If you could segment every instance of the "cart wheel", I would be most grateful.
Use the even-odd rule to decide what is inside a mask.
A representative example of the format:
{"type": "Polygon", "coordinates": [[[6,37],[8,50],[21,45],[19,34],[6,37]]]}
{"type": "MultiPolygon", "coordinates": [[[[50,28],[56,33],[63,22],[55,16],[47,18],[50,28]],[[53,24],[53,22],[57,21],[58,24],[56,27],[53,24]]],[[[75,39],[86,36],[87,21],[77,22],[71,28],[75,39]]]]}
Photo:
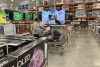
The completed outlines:
{"type": "Polygon", "coordinates": [[[61,57],[64,53],[65,52],[63,52],[58,53],[60,54],[61,57]]]}

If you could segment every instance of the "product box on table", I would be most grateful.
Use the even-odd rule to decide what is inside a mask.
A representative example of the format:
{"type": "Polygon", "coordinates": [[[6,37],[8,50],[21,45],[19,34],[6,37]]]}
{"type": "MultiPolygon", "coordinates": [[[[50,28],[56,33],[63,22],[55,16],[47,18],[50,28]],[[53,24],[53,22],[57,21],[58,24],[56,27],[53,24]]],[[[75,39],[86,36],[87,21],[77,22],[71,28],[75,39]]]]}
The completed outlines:
{"type": "Polygon", "coordinates": [[[39,40],[35,41],[35,42],[28,45],[29,46],[24,46],[26,47],[22,49],[10,54],[8,54],[17,58],[17,67],[43,67],[45,63],[45,48],[44,41],[40,40],[39,40]]]}

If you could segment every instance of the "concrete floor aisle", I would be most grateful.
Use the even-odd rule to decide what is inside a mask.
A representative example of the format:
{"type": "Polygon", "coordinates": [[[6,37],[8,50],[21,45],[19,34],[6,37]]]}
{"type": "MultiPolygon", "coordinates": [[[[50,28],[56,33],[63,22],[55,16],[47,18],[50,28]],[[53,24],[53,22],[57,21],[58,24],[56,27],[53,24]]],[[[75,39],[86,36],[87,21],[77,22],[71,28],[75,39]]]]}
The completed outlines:
{"type": "Polygon", "coordinates": [[[49,56],[48,67],[100,67],[100,39],[98,38],[92,33],[85,30],[81,31],[75,31],[73,36],[72,36],[71,40],[67,46],[66,46],[64,55],[62,56],[61,56],[58,54],[53,53],[49,53],[49,56]]]}

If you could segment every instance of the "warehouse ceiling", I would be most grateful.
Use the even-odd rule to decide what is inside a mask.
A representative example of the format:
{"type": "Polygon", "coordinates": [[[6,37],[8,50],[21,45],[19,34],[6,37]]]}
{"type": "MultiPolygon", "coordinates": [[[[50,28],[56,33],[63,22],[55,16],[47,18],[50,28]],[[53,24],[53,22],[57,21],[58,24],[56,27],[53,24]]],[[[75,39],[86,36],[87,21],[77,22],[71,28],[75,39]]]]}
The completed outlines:
{"type": "Polygon", "coordinates": [[[18,5],[27,4],[27,3],[33,5],[31,4],[35,5],[35,0],[0,0],[0,11],[4,11],[2,10],[7,9],[13,10],[11,9],[15,10],[18,9],[18,5]]]}

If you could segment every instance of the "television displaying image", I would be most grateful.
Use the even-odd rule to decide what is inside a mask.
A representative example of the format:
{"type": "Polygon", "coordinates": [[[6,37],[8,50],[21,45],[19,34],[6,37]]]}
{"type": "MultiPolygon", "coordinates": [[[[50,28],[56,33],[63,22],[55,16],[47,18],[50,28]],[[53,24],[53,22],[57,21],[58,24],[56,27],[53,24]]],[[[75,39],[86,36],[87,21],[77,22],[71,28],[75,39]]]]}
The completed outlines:
{"type": "Polygon", "coordinates": [[[0,18],[1,16],[4,20],[9,21],[9,13],[4,12],[0,12],[0,18]]]}
{"type": "Polygon", "coordinates": [[[19,12],[13,12],[14,18],[14,20],[22,20],[23,18],[23,13],[19,12]]]}
{"type": "Polygon", "coordinates": [[[38,19],[38,14],[33,14],[33,20],[38,19]]]}
{"type": "Polygon", "coordinates": [[[28,13],[25,14],[25,19],[28,20],[32,20],[32,14],[28,13]]]}
{"type": "Polygon", "coordinates": [[[42,20],[43,24],[64,24],[65,22],[65,10],[58,10],[60,11],[56,10],[51,10],[47,11],[42,11],[42,20]]]}
{"type": "Polygon", "coordinates": [[[6,17],[6,13],[4,12],[0,12],[0,16],[5,17],[6,17]]]}

